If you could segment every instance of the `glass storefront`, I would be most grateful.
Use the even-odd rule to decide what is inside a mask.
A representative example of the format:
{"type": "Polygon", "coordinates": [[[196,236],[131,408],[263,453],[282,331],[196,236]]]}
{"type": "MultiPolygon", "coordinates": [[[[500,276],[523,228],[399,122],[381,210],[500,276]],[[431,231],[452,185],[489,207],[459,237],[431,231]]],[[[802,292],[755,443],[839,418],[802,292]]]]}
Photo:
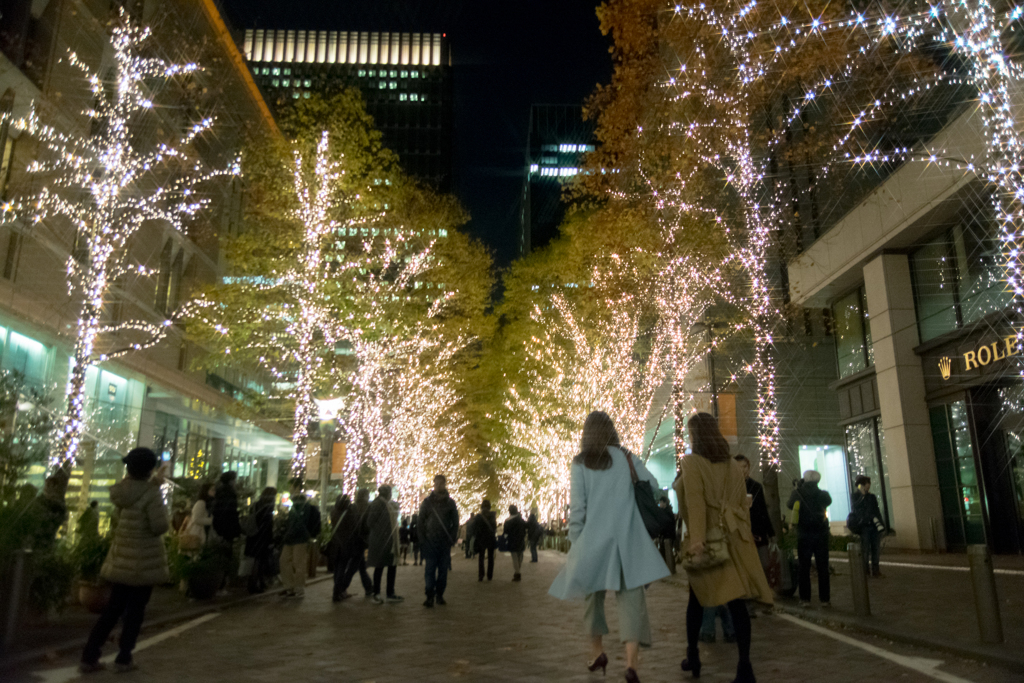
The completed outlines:
{"type": "Polygon", "coordinates": [[[828,511],[828,519],[833,522],[845,521],[850,512],[851,504],[851,495],[845,455],[842,445],[800,445],[798,450],[801,472],[814,469],[821,474],[820,488],[829,491],[833,502],[828,511]]]}
{"type": "Polygon", "coordinates": [[[1004,270],[1001,264],[995,223],[986,212],[982,212],[958,224],[916,250],[910,257],[914,292],[921,342],[927,341],[981,319],[992,313],[1004,310],[1013,301],[1010,292],[1006,291],[1004,270]]]}
{"type": "Polygon", "coordinates": [[[852,486],[858,476],[868,476],[872,483],[871,492],[877,496],[886,527],[891,529],[894,523],[891,488],[884,448],[884,433],[881,428],[880,419],[876,417],[849,425],[845,429],[849,478],[852,486]]]}
{"type": "Polygon", "coordinates": [[[958,400],[947,404],[930,408],[930,416],[940,493],[942,504],[947,549],[962,550],[968,545],[986,543],[982,492],[977,469],[966,401],[958,400]]]}
{"type": "Polygon", "coordinates": [[[833,306],[833,315],[839,377],[844,378],[862,371],[874,364],[870,327],[868,321],[864,287],[860,288],[836,301],[833,306]]]}

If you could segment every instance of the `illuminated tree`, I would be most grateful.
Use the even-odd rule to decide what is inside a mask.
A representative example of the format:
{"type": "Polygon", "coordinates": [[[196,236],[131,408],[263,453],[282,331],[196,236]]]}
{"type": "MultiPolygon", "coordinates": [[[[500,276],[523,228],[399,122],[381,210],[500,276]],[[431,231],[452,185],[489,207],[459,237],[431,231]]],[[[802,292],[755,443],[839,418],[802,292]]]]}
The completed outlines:
{"type": "Polygon", "coordinates": [[[67,261],[68,288],[81,299],[65,396],[65,408],[57,430],[51,465],[66,465],[74,462],[86,420],[86,374],[93,364],[156,345],[182,315],[181,310],[158,322],[138,320],[109,324],[103,322],[111,286],[126,274],[152,275],[151,269],[129,261],[129,241],[148,222],[162,223],[179,232],[209,203],[198,191],[199,186],[216,177],[235,174],[238,167],[208,172],[196,156],[193,143],[214,125],[211,117],[195,122],[173,141],[152,133],[158,116],[152,94],[157,81],[184,77],[199,70],[196,64],[170,64],[162,60],[141,56],[150,31],[132,23],[123,9],[112,33],[113,78],[105,81],[73,51],[66,60],[83,72],[94,99],[94,107],[82,114],[92,120],[90,135],[66,134],[42,122],[35,111],[11,124],[41,142],[42,154],[27,170],[41,178],[45,186],[37,195],[20,199],[5,206],[8,221],[16,216],[36,224],[46,221],[65,221],[75,230],[77,250],[67,261]]]}

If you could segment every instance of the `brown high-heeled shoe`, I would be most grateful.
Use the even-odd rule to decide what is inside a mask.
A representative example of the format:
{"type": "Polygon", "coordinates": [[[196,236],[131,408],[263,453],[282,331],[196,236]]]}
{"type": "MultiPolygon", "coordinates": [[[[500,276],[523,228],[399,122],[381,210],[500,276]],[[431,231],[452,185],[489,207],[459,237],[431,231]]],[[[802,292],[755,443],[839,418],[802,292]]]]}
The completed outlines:
{"type": "Polygon", "coordinates": [[[606,654],[602,652],[599,657],[587,664],[587,667],[590,672],[595,672],[599,667],[602,671],[602,675],[606,675],[606,668],[608,661],[606,654]]]}

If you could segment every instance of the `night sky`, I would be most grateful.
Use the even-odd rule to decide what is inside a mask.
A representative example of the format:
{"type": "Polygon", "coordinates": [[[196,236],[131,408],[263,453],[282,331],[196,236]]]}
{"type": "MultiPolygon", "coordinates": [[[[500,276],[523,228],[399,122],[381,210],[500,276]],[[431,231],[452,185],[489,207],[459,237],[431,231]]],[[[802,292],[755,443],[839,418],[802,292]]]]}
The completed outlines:
{"type": "Polygon", "coordinates": [[[529,108],[531,104],[581,104],[598,83],[608,83],[611,71],[608,39],[601,35],[595,13],[598,0],[286,0],[222,0],[234,29],[255,28],[326,30],[447,32],[453,51],[455,101],[455,192],[473,217],[467,229],[492,249],[498,266],[506,266],[515,255],[529,108]]]}

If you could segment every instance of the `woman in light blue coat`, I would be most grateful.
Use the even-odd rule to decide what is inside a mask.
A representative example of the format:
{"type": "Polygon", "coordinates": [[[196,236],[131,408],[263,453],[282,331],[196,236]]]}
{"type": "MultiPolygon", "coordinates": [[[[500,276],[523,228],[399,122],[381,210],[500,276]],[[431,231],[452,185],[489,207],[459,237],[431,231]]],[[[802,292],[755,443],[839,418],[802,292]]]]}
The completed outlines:
{"type": "Polygon", "coordinates": [[[606,668],[608,659],[603,651],[602,636],[609,632],[604,615],[605,591],[616,590],[621,640],[625,643],[627,664],[626,681],[636,682],[639,646],[651,646],[651,632],[643,586],[669,575],[669,570],[646,530],[636,504],[628,459],[632,459],[638,478],[649,481],[654,492],[659,490],[657,481],[647,470],[640,459],[622,449],[612,419],[604,412],[592,412],[584,424],[580,454],[574,458],[571,468],[571,494],[569,532],[571,547],[566,563],[549,590],[550,594],[562,600],[586,598],[585,627],[591,641],[593,660],[586,665],[592,671],[606,668]]]}

